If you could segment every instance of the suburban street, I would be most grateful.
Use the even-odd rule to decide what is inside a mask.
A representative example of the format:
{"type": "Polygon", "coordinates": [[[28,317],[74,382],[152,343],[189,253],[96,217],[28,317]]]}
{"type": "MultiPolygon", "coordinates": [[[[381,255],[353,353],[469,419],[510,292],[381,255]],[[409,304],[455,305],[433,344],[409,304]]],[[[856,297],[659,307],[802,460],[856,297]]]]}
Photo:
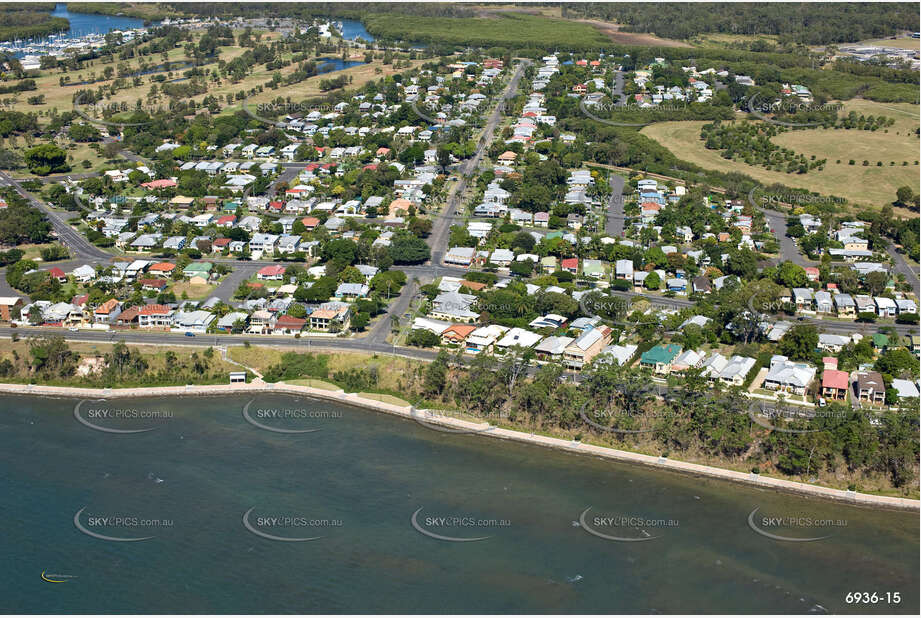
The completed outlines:
{"type": "Polygon", "coordinates": [[[610,173],[608,182],[611,189],[611,193],[608,203],[606,218],[605,230],[606,234],[615,238],[622,238],[624,230],[625,222],[624,202],[623,189],[625,183],[625,179],[617,173],[610,173]]]}
{"type": "Polygon", "coordinates": [[[476,153],[462,165],[459,171],[459,179],[450,192],[444,208],[434,223],[430,234],[427,240],[432,251],[431,258],[432,264],[442,264],[443,258],[446,252],[450,231],[459,202],[467,188],[468,181],[475,175],[484,156],[492,142],[495,130],[502,118],[506,101],[515,95],[521,76],[531,61],[523,60],[519,64],[492,112],[488,118],[478,143],[476,153]]]}
{"type": "Polygon", "coordinates": [[[911,285],[916,296],[918,295],[921,287],[921,282],[919,282],[919,275],[918,271],[911,267],[904,254],[896,250],[894,246],[890,245],[889,249],[889,253],[892,257],[894,262],[894,271],[904,275],[906,279],[911,285]]]}
{"type": "MultiPolygon", "coordinates": [[[[482,131],[474,156],[457,166],[458,179],[447,197],[445,206],[435,219],[427,243],[431,250],[431,259],[428,264],[398,267],[407,274],[408,281],[397,298],[391,302],[386,313],[376,318],[367,334],[354,338],[312,337],[304,334],[301,338],[256,336],[249,338],[250,343],[387,353],[395,352],[393,344],[387,341],[394,315],[400,320],[409,309],[420,285],[444,276],[465,277],[469,269],[444,264],[451,225],[463,218],[462,201],[470,180],[474,178],[503,117],[505,103],[516,93],[522,74],[530,63],[526,60],[520,63],[493,108],[482,131]]],[[[110,264],[116,256],[96,247],[69,225],[65,216],[28,192],[5,172],[0,172],[0,183],[9,185],[47,215],[58,237],[74,253],[72,259],[54,264],[67,271],[81,264],[110,264]]],[[[180,333],[134,331],[129,330],[85,331],[64,333],[67,338],[76,341],[110,342],[118,340],[169,345],[217,346],[240,345],[248,337],[237,335],[202,335],[192,338],[180,333]]],[[[272,260],[247,261],[230,258],[215,258],[208,261],[232,266],[232,271],[209,294],[229,303],[240,284],[253,277],[261,267],[279,263],[272,260]]],[[[625,223],[623,192],[625,181],[621,174],[611,173],[609,179],[611,190],[606,213],[605,232],[612,237],[622,237],[625,223]]],[[[782,258],[804,266],[815,265],[801,254],[794,240],[786,235],[786,214],[765,209],[764,213],[781,246],[782,258]]],[[[876,325],[804,317],[800,322],[812,324],[828,332],[847,334],[857,331],[869,334],[876,331],[876,325]]],[[[675,310],[693,306],[695,302],[684,297],[651,296],[629,292],[612,292],[616,295],[637,300],[641,296],[654,305],[675,310]]],[[[901,255],[892,250],[898,272],[904,273],[918,291],[918,276],[901,255]]],[[[273,184],[294,180],[304,163],[282,163],[283,173],[273,184]]],[[[49,328],[0,328],[2,335],[47,333],[49,328]]],[[[400,347],[401,354],[413,358],[432,359],[435,352],[400,347]]],[[[3,278],[0,282],[0,294],[17,295],[3,278]]],[[[902,334],[913,334],[917,329],[909,325],[898,325],[894,328],[902,334]]],[[[615,92],[622,92],[623,76],[619,71],[615,77],[615,92]]],[[[143,161],[142,157],[121,151],[131,161],[143,161]]]]}
{"type": "Polygon", "coordinates": [[[14,189],[32,205],[45,213],[49,220],[60,241],[71,250],[76,258],[97,262],[102,260],[108,261],[111,256],[93,245],[81,234],[71,227],[64,216],[54,210],[25,190],[19,182],[15,180],[6,172],[0,171],[0,179],[14,189]]]}
{"type": "Polygon", "coordinates": [[[777,238],[781,248],[781,252],[780,261],[790,261],[802,267],[815,266],[819,263],[807,259],[800,251],[796,243],[795,239],[787,235],[787,215],[783,213],[765,208],[763,212],[767,221],[777,238]]]}

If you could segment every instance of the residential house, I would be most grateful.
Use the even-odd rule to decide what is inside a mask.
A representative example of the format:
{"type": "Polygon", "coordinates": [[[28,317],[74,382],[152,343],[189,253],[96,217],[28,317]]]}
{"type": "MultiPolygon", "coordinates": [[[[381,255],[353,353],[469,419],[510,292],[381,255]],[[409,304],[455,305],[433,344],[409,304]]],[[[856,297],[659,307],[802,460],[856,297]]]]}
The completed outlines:
{"type": "Polygon", "coordinates": [[[771,359],[769,371],[764,380],[763,387],[767,390],[783,391],[799,395],[804,395],[809,385],[814,379],[816,369],[804,363],[796,363],[789,360],[786,356],[774,355],[771,359]]]}
{"type": "Polygon", "coordinates": [[[141,328],[168,328],[172,326],[174,312],[170,307],[160,304],[151,304],[140,308],[138,314],[138,326],[141,328]]]}
{"type": "Polygon", "coordinates": [[[874,404],[883,404],[885,401],[885,385],[881,374],[875,371],[857,371],[852,375],[854,394],[859,401],[874,404]]]}
{"type": "Polygon", "coordinates": [[[652,369],[655,374],[666,375],[670,373],[672,364],[682,351],[682,346],[677,344],[660,344],[653,347],[648,350],[641,355],[640,363],[641,367],[652,369]]]}
{"type": "Polygon", "coordinates": [[[310,329],[327,332],[336,327],[342,330],[347,329],[350,323],[351,311],[348,304],[337,302],[328,302],[323,304],[312,312],[309,317],[310,321],[310,329]]]}
{"type": "Polygon", "coordinates": [[[611,340],[611,329],[606,326],[601,326],[584,332],[565,348],[563,356],[564,362],[570,369],[579,370],[592,361],[611,340]]]}
{"type": "Polygon", "coordinates": [[[821,392],[824,398],[832,400],[846,400],[847,396],[849,380],[848,372],[831,369],[827,369],[823,373],[822,377],[821,392]]]}

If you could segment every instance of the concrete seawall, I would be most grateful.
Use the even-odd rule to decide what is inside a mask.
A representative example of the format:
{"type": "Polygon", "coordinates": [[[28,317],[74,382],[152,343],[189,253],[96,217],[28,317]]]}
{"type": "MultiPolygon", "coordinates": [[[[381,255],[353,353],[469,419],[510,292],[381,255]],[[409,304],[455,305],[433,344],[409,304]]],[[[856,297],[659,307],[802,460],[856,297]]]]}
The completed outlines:
{"type": "Polygon", "coordinates": [[[112,389],[100,389],[12,384],[0,384],[0,394],[97,399],[144,397],[221,396],[232,394],[274,393],[298,395],[333,401],[399,416],[425,424],[437,425],[458,433],[466,433],[542,446],[568,452],[643,465],[658,469],[725,480],[774,490],[847,503],[853,505],[921,512],[921,502],[910,499],[859,493],[686,462],[522,432],[468,421],[437,413],[365,398],[339,390],[335,391],[292,384],[255,382],[238,384],[112,389]]]}

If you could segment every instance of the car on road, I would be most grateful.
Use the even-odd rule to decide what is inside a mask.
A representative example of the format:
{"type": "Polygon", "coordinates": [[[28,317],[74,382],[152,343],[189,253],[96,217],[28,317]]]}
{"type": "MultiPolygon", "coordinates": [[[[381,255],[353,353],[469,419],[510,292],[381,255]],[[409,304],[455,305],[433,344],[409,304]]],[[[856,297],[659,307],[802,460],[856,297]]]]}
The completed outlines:
{"type": "Polygon", "coordinates": [[[70,327],[67,329],[71,332],[78,332],[78,328],[76,327],[70,327]]]}
{"type": "Polygon", "coordinates": [[[188,337],[194,337],[195,335],[195,333],[191,332],[185,332],[185,336],[188,337]]]}

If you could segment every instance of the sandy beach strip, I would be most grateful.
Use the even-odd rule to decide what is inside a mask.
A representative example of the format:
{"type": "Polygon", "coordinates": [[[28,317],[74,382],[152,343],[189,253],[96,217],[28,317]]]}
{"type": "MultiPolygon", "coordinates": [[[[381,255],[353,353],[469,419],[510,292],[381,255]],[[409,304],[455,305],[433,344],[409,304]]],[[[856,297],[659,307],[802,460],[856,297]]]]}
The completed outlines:
{"type": "Polygon", "coordinates": [[[401,406],[361,397],[355,394],[284,383],[253,382],[249,383],[156,387],[103,389],[14,384],[0,384],[0,394],[92,399],[200,396],[204,395],[221,396],[239,393],[274,393],[298,395],[333,401],[408,418],[424,425],[433,425],[449,433],[485,436],[531,444],[578,454],[593,456],[697,476],[703,476],[801,495],[848,503],[854,505],[921,512],[921,501],[898,497],[880,496],[830,488],[804,483],[642,454],[491,426],[487,423],[477,423],[427,410],[418,410],[411,406],[401,406]]]}

